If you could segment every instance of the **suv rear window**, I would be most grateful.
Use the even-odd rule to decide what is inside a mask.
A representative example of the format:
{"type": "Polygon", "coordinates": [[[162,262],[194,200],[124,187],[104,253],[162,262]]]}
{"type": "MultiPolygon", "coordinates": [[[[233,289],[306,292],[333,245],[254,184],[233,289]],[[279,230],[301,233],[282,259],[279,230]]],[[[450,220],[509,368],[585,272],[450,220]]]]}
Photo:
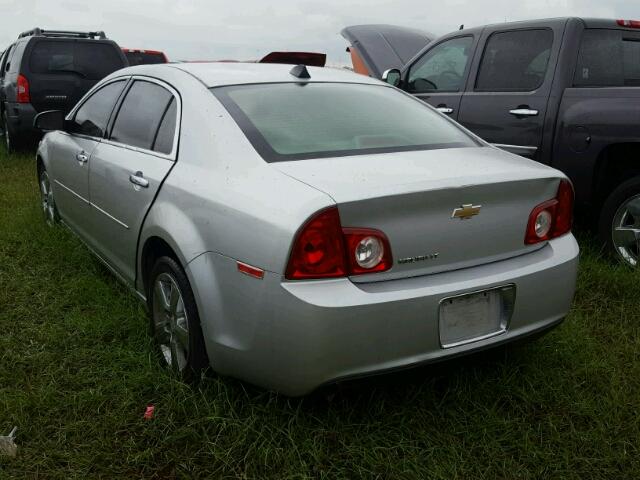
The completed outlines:
{"type": "Polygon", "coordinates": [[[607,87],[640,86],[640,37],[620,30],[594,29],[584,30],[574,81],[574,85],[582,87],[607,87]]]}
{"type": "Polygon", "coordinates": [[[113,72],[124,67],[124,62],[116,47],[110,44],[87,41],[38,41],[34,46],[30,56],[29,70],[34,74],[74,74],[92,80],[99,80],[113,72]]]}
{"type": "Polygon", "coordinates": [[[478,146],[476,142],[460,128],[440,114],[413,97],[386,86],[343,83],[277,83],[234,86],[213,88],[212,91],[227,109],[266,162],[363,154],[478,146]]]}

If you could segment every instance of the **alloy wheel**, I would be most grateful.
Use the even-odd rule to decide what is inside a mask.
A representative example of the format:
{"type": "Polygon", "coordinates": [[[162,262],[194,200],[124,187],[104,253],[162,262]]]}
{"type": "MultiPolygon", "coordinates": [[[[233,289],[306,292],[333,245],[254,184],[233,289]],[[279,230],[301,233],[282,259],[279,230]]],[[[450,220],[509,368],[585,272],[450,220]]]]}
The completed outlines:
{"type": "Polygon", "coordinates": [[[175,371],[181,373],[186,368],[189,356],[189,332],[187,315],[182,294],[175,279],[167,273],[161,273],[155,280],[153,288],[153,320],[154,334],[165,362],[175,371]]]}
{"type": "Polygon", "coordinates": [[[633,267],[637,267],[640,260],[640,194],[626,200],[618,209],[614,217],[612,225],[612,238],[615,249],[618,254],[625,263],[633,267]]]}
{"type": "Polygon", "coordinates": [[[44,169],[40,175],[40,182],[41,204],[45,220],[48,224],[52,225],[55,223],[56,217],[55,203],[48,174],[44,169]]]}

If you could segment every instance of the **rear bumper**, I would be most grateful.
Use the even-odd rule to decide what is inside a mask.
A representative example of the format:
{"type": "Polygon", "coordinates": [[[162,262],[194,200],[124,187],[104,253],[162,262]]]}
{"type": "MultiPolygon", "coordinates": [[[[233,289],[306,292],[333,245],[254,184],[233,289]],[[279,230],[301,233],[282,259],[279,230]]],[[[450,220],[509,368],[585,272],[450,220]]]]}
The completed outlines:
{"type": "Polygon", "coordinates": [[[443,360],[516,340],[557,325],[567,315],[574,295],[579,249],[573,235],[567,235],[552,241],[536,252],[482,266],[420,277],[364,284],[356,284],[347,279],[299,282],[285,282],[280,275],[268,272],[262,281],[237,273],[235,261],[213,253],[202,255],[189,264],[188,273],[196,295],[209,357],[215,370],[291,395],[304,394],[323,384],[341,379],[443,360]],[[516,297],[513,314],[507,331],[497,336],[455,347],[444,349],[440,346],[438,319],[439,305],[442,298],[507,284],[516,284],[516,297]],[[202,284],[212,288],[202,293],[202,284]]]}
{"type": "Polygon", "coordinates": [[[10,128],[13,135],[24,136],[36,136],[36,132],[33,127],[33,121],[38,112],[35,109],[31,104],[11,103],[7,103],[7,120],[10,128]]]}

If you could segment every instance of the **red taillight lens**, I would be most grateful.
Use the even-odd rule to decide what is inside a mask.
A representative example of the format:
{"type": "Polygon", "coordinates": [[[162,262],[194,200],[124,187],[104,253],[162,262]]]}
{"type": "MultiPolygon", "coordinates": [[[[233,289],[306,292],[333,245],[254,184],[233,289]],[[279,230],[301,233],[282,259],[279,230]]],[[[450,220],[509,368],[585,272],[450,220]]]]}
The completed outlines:
{"type": "Polygon", "coordinates": [[[346,275],[346,267],[344,246],[338,209],[334,207],[320,212],[309,220],[298,233],[293,245],[286,274],[286,279],[332,278],[346,275]]]}
{"type": "Polygon", "coordinates": [[[30,103],[30,99],[29,84],[28,79],[21,74],[17,78],[17,103],[30,103]]]}
{"type": "Polygon", "coordinates": [[[298,233],[294,241],[285,275],[289,280],[332,278],[385,271],[392,267],[392,259],[390,247],[387,237],[378,230],[358,228],[342,228],[339,213],[335,206],[318,213],[308,220],[298,233]]]}
{"type": "Polygon", "coordinates": [[[638,20],[628,20],[620,19],[615,22],[620,26],[622,26],[630,28],[640,28],[640,21],[638,20]]]}
{"type": "Polygon", "coordinates": [[[574,194],[572,184],[567,180],[561,180],[556,197],[535,207],[531,213],[529,219],[525,237],[525,244],[534,244],[564,235],[570,231],[572,226],[574,194]]]}

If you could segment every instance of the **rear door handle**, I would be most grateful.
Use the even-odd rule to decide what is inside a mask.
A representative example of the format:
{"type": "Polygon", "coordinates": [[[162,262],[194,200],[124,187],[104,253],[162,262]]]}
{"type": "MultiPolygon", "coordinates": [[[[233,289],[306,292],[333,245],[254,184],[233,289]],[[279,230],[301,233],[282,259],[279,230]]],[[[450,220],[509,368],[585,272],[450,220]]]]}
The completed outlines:
{"type": "Polygon", "coordinates": [[[454,112],[454,109],[446,106],[439,106],[435,109],[442,113],[446,114],[450,114],[454,112]]]}
{"type": "Polygon", "coordinates": [[[517,116],[537,116],[540,112],[537,110],[526,108],[516,108],[518,109],[513,109],[508,112],[511,114],[517,116]]]}
{"type": "Polygon", "coordinates": [[[131,174],[129,178],[130,182],[135,185],[139,187],[146,188],[148,188],[149,184],[148,180],[146,180],[143,176],[143,172],[139,171],[134,174],[131,174]]]}
{"type": "Polygon", "coordinates": [[[87,163],[89,158],[85,151],[81,151],[76,154],[76,160],[82,164],[87,163]]]}

